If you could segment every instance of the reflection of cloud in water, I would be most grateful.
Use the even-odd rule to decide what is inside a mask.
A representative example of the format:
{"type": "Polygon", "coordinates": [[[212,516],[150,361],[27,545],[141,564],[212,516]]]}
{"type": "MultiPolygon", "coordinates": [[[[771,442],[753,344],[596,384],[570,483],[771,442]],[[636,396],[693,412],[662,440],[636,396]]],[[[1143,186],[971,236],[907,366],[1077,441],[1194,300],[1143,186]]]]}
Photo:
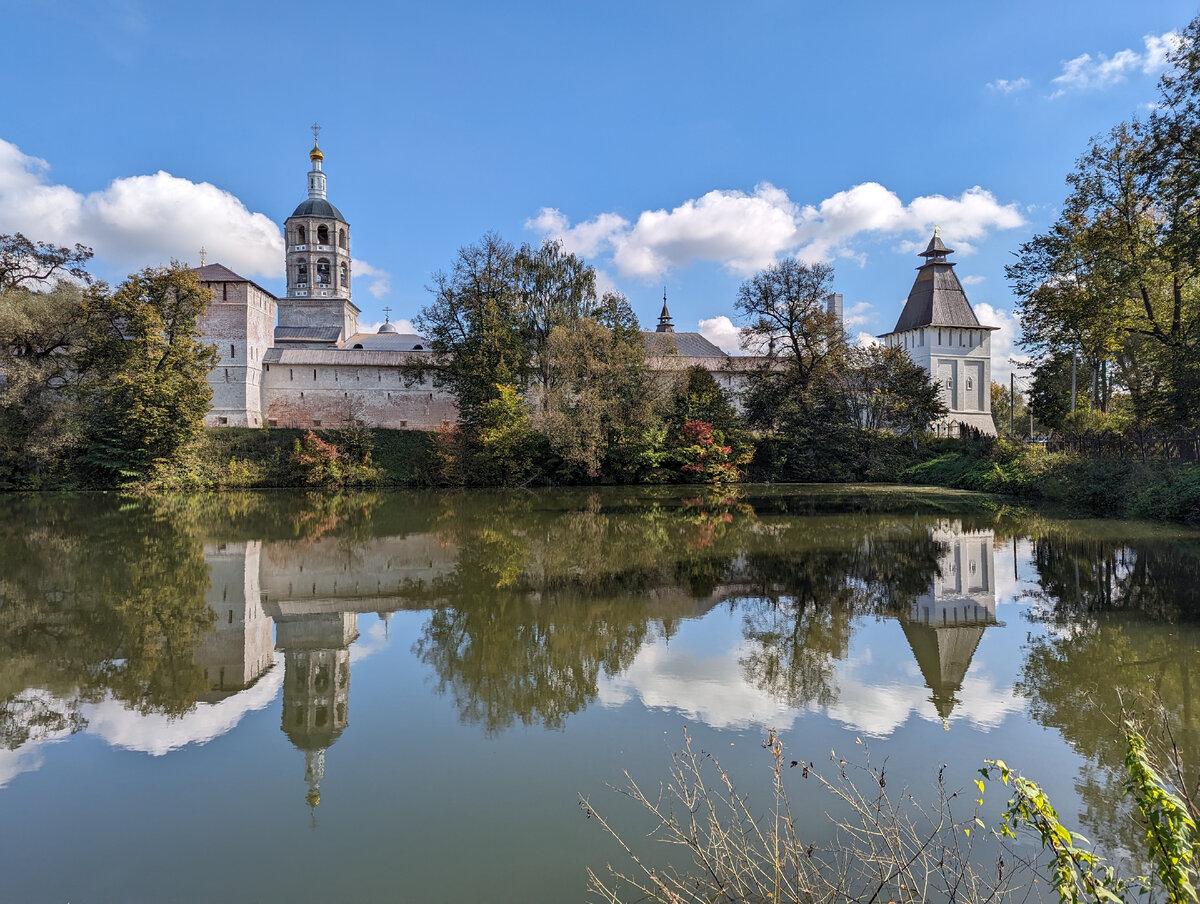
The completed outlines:
{"type": "Polygon", "coordinates": [[[770,726],[783,730],[791,726],[800,710],[786,706],[744,680],[739,659],[740,645],[703,658],[692,655],[676,637],[669,648],[661,639],[644,646],[629,669],[620,675],[601,681],[598,700],[603,706],[618,706],[638,697],[647,708],[674,710],[716,728],[745,728],[753,725],[770,726]]]}
{"type": "Polygon", "coordinates": [[[172,718],[162,714],[141,714],[129,709],[122,702],[109,698],[98,704],[85,705],[81,710],[88,722],[87,733],[98,736],[112,746],[159,756],[189,744],[204,744],[232,730],[248,712],[265,709],[278,695],[283,681],[282,656],[276,655],[274,665],[251,687],[216,703],[198,703],[193,710],[180,717],[172,718]]]}
{"type": "MultiPolygon", "coordinates": [[[[725,649],[715,649],[711,643],[702,641],[704,656],[697,656],[684,630],[667,644],[660,638],[644,646],[629,669],[620,675],[603,679],[597,697],[602,706],[616,707],[636,699],[648,708],[674,711],[718,729],[773,728],[787,731],[804,711],[822,711],[815,704],[800,708],[789,706],[746,681],[740,661],[751,649],[733,632],[725,649]]],[[[938,724],[941,720],[915,662],[907,663],[898,675],[892,673],[883,682],[871,663],[878,658],[870,644],[853,651],[849,660],[833,662],[837,702],[824,710],[828,716],[854,730],[873,737],[888,737],[913,717],[938,724]]],[[[1003,684],[975,663],[956,695],[959,701],[949,723],[963,720],[981,731],[996,728],[1011,713],[1020,711],[1024,703],[1014,695],[1011,683],[1003,684]]],[[[913,655],[905,643],[902,651],[905,658],[913,655]]]]}
{"type": "Polygon", "coordinates": [[[350,647],[350,660],[352,664],[367,658],[386,648],[390,642],[385,624],[382,618],[364,632],[360,632],[358,637],[350,647]]]}

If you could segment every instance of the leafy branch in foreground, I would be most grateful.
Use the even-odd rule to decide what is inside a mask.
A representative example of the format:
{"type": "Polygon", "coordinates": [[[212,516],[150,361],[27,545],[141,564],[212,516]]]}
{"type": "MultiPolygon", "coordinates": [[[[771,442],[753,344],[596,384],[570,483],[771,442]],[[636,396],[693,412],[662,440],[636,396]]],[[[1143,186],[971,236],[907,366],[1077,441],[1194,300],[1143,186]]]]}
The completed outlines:
{"type": "MultiPolygon", "coordinates": [[[[1150,893],[1151,880],[1147,876],[1123,877],[1093,851],[1078,847],[1075,843],[1090,844],[1085,837],[1064,827],[1044,791],[1035,783],[1013,771],[1002,761],[990,759],[980,772],[986,779],[997,778],[1014,789],[999,830],[1000,835],[1015,838],[1014,826],[1032,829],[1052,855],[1051,868],[1054,886],[1062,902],[1128,902],[1131,889],[1143,895],[1150,893]]],[[[1200,863],[1200,837],[1186,802],[1168,789],[1146,750],[1146,741],[1128,720],[1124,726],[1126,746],[1125,766],[1128,776],[1126,791],[1136,803],[1150,856],[1167,901],[1178,904],[1198,901],[1194,880],[1200,863]]],[[[981,795],[985,785],[978,781],[981,795]]]]}
{"type": "Polygon", "coordinates": [[[904,902],[940,899],[967,902],[996,902],[1016,892],[1016,871],[1006,872],[1002,855],[986,873],[973,865],[983,856],[975,847],[978,838],[992,848],[989,836],[970,833],[973,826],[983,826],[975,811],[964,821],[957,820],[951,808],[958,794],[945,788],[943,771],[938,772],[936,801],[927,807],[905,792],[893,798],[886,791],[886,768],[852,764],[833,755],[836,775],[825,779],[811,764],[785,760],[783,745],[772,730],[763,744],[772,757],[773,801],[766,816],[755,815],[746,798],[735,791],[732,779],[711,754],[696,750],[685,730],[684,748],[673,755],[668,783],[652,796],[631,778],[622,792],[650,813],[656,824],[651,837],[680,847],[692,856],[692,870],[649,866],[585,797],[580,808],[610,833],[633,862],[634,869],[625,873],[610,866],[606,878],[589,869],[589,892],[610,904],[628,900],[681,904],[723,902],[904,902]],[[783,773],[793,767],[832,798],[834,838],[826,843],[806,843],[798,834],[783,773]]]}

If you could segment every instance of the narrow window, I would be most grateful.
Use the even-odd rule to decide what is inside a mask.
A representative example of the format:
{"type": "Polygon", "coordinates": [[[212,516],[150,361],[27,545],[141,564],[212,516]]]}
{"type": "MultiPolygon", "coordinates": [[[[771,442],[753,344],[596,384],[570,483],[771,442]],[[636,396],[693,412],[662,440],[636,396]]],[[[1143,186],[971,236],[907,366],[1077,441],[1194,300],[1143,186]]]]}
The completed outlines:
{"type": "Polygon", "coordinates": [[[230,348],[230,358],[235,360],[236,356],[236,352],[235,345],[231,343],[230,348]]]}
{"type": "Polygon", "coordinates": [[[289,380],[294,380],[294,373],[293,369],[289,369],[289,380]]]}
{"type": "Polygon", "coordinates": [[[301,224],[296,230],[297,244],[306,244],[306,228],[301,224]]]}
{"type": "Polygon", "coordinates": [[[348,249],[348,245],[346,231],[343,229],[339,229],[339,246],[344,249],[348,249]]]}
{"type": "Polygon", "coordinates": [[[340,265],[340,284],[343,288],[348,286],[348,272],[346,263],[342,262],[340,265]]]}
{"type": "Polygon", "coordinates": [[[223,294],[223,300],[228,301],[228,283],[222,283],[223,294]]]}
{"type": "Polygon", "coordinates": [[[327,226],[323,225],[319,225],[317,233],[317,243],[320,245],[325,245],[329,244],[329,235],[327,226]]]}
{"type": "Polygon", "coordinates": [[[303,259],[299,259],[297,262],[297,285],[300,287],[306,287],[308,280],[308,266],[307,261],[303,259]]]}
{"type": "Polygon", "coordinates": [[[324,258],[318,259],[316,269],[317,277],[316,281],[318,285],[325,286],[330,285],[331,277],[331,269],[329,260],[324,258]]]}
{"type": "Polygon", "coordinates": [[[315,382],[317,378],[317,372],[315,368],[313,371],[313,378],[315,382]]]}

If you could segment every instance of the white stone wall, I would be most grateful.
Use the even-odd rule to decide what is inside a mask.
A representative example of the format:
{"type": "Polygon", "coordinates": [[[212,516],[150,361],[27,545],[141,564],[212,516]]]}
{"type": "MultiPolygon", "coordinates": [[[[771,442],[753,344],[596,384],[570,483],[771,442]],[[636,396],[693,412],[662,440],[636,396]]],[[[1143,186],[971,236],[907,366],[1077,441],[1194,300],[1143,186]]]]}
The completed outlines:
{"type": "Polygon", "coordinates": [[[883,339],[889,347],[901,347],[941,386],[942,400],[950,412],[933,427],[936,432],[956,432],[960,425],[970,426],[990,436],[996,433],[991,413],[991,375],[990,330],[981,328],[937,327],[925,327],[888,335],[883,339]]]}
{"type": "Polygon", "coordinates": [[[406,381],[405,364],[428,362],[429,353],[374,350],[287,349],[274,353],[263,375],[262,402],[267,425],[280,427],[323,428],[344,426],[353,416],[372,426],[395,429],[437,429],[457,422],[457,411],[453,397],[447,392],[435,388],[431,374],[427,372],[423,381],[406,381]]]}
{"type": "Polygon", "coordinates": [[[272,345],[276,306],[274,298],[250,282],[239,281],[206,283],[214,293],[213,301],[199,323],[205,341],[216,345],[219,359],[207,378],[213,390],[212,407],[205,419],[206,426],[262,426],[261,385],[264,357],[272,345]]]}

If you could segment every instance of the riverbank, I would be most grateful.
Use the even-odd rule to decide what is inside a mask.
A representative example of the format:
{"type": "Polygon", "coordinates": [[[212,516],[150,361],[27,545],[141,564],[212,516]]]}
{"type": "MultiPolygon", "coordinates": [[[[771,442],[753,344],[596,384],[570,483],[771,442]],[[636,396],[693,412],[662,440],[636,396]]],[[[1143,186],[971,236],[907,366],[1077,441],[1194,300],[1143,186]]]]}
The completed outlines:
{"type": "Polygon", "coordinates": [[[1050,453],[1043,447],[1003,440],[966,442],[958,449],[951,449],[906,468],[898,476],[900,482],[992,493],[1054,504],[1076,512],[1111,517],[1182,522],[1200,526],[1200,463],[1136,462],[1124,459],[1094,458],[1068,453],[1050,453]]]}
{"type": "MultiPolygon", "coordinates": [[[[1200,464],[1133,461],[1048,452],[1044,447],[999,439],[956,440],[923,437],[915,446],[909,438],[862,433],[861,441],[809,453],[801,466],[780,454],[777,441],[759,440],[746,474],[751,482],[806,482],[920,485],[984,492],[1050,504],[1081,514],[1200,524],[1200,464]]],[[[149,489],[170,490],[344,486],[427,487],[447,485],[438,457],[437,433],[374,429],[324,431],[318,436],[303,430],[222,428],[209,430],[185,462],[159,478],[149,489]]],[[[550,477],[534,483],[560,483],[550,477]]]]}

